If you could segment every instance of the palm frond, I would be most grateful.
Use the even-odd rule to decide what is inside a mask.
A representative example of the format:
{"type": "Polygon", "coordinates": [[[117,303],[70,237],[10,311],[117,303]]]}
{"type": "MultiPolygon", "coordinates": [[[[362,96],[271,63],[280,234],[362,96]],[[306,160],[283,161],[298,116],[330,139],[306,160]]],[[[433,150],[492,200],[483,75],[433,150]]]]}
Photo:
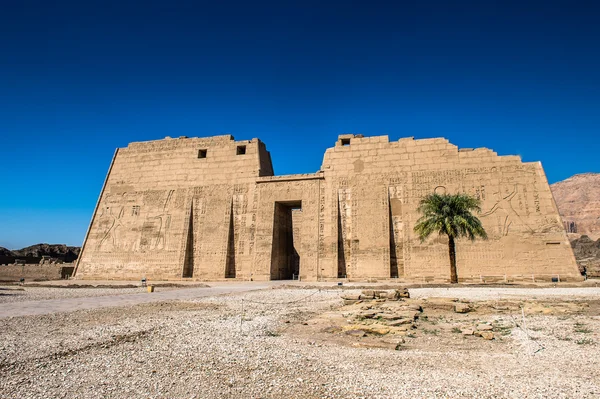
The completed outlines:
{"type": "Polygon", "coordinates": [[[480,200],[466,194],[444,194],[442,195],[434,193],[426,196],[421,200],[419,205],[418,210],[422,215],[418,220],[414,228],[422,242],[432,234],[436,232],[441,235],[447,235],[455,238],[464,237],[474,240],[479,237],[487,240],[487,235],[479,219],[472,212],[481,213],[480,200]]]}

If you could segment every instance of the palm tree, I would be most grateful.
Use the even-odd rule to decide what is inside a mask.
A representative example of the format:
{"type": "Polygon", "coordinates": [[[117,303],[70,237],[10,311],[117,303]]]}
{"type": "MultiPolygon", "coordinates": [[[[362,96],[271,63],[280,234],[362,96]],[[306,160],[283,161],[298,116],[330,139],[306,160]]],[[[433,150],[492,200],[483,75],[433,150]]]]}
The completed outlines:
{"type": "Polygon", "coordinates": [[[456,256],[455,239],[462,237],[467,237],[473,241],[479,236],[483,239],[487,239],[487,235],[479,219],[471,213],[472,211],[481,212],[480,201],[474,197],[464,194],[437,194],[433,193],[428,195],[421,199],[418,210],[423,216],[419,218],[413,230],[420,236],[421,243],[433,233],[436,232],[440,235],[448,235],[448,240],[451,277],[451,283],[458,283],[458,278],[456,264],[456,256]]]}

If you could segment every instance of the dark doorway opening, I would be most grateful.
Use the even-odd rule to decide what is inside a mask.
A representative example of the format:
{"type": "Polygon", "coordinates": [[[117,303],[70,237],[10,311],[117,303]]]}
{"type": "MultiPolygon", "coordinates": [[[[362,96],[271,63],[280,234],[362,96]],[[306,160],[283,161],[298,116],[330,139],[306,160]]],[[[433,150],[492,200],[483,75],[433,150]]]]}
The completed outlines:
{"type": "Polygon", "coordinates": [[[301,201],[287,201],[283,202],[275,202],[274,209],[273,242],[272,247],[271,270],[271,280],[276,280],[293,279],[299,275],[300,267],[300,256],[294,242],[294,222],[293,211],[297,211],[301,210],[301,201]]]}

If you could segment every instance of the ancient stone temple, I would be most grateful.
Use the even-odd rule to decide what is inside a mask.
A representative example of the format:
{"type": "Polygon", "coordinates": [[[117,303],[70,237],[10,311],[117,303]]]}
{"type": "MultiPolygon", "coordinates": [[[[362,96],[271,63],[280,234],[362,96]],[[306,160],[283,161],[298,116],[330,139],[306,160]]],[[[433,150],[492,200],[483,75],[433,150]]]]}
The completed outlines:
{"type": "Polygon", "coordinates": [[[202,138],[182,138],[133,143],[116,151],[86,237],[76,271],[76,279],[153,279],[246,280],[293,279],[311,280],[354,279],[396,279],[410,281],[449,281],[448,242],[440,236],[421,243],[413,232],[419,200],[428,193],[465,192],[482,199],[482,212],[479,216],[490,237],[487,241],[458,240],[457,245],[458,274],[461,281],[580,279],[577,266],[541,164],[537,162],[523,163],[518,156],[500,156],[488,149],[459,149],[442,138],[416,140],[407,137],[390,143],[387,136],[341,135],[333,147],[326,150],[322,166],[318,173],[275,176],[267,147],[258,139],[235,141],[231,135],[202,138]]]}

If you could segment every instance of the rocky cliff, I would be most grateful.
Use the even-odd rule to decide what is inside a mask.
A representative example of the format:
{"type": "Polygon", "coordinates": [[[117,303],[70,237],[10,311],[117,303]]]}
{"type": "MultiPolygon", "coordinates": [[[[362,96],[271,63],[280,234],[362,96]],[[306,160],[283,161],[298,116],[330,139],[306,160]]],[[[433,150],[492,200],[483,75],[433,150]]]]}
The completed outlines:
{"type": "Polygon", "coordinates": [[[600,238],[600,173],[587,173],[575,175],[563,181],[552,184],[551,188],[560,213],[568,233],[577,235],[570,237],[574,239],[582,235],[587,235],[593,240],[600,238]]]}
{"type": "Polygon", "coordinates": [[[586,235],[582,235],[582,236],[571,241],[572,246],[581,272],[585,271],[589,277],[600,277],[600,239],[595,241],[591,239],[586,235]]]}

